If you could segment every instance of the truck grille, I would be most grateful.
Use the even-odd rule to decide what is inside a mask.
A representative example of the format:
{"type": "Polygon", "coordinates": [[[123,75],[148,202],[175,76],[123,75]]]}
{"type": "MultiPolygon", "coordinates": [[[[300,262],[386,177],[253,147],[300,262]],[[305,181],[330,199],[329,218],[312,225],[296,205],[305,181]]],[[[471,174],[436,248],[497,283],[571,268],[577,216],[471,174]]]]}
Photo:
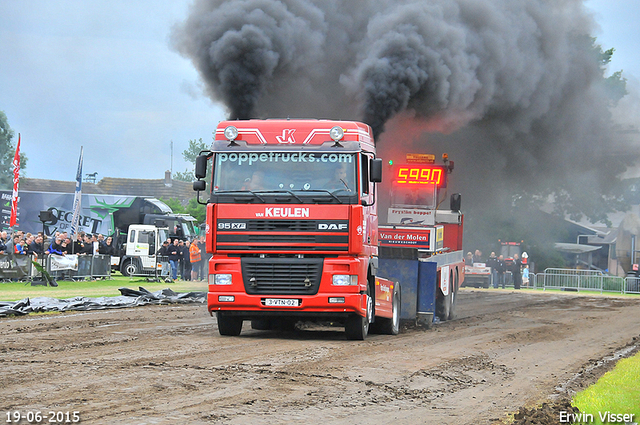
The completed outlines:
{"type": "Polygon", "coordinates": [[[323,268],[323,258],[254,258],[248,257],[241,260],[242,273],[246,294],[297,295],[313,295],[318,292],[323,268]]]}

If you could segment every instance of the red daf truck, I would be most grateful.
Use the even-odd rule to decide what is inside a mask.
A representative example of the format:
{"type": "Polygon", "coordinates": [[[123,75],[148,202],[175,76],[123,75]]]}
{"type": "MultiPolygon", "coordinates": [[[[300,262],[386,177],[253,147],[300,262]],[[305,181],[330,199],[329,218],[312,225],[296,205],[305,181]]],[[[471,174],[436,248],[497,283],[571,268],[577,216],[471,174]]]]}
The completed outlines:
{"type": "MultiPolygon", "coordinates": [[[[376,184],[382,179],[382,161],[377,158],[371,127],[356,121],[287,120],[242,120],[221,122],[217,128],[211,150],[202,152],[196,162],[196,178],[203,179],[210,170],[206,227],[207,251],[213,255],[209,263],[208,311],[216,314],[220,335],[240,335],[244,320],[251,320],[254,329],[268,329],[278,326],[291,327],[297,320],[325,320],[344,324],[348,339],[363,340],[371,328],[389,334],[398,334],[400,318],[400,286],[398,282],[378,276],[378,225],[376,184]]],[[[199,193],[207,188],[205,180],[198,180],[193,186],[199,193]]]]}
{"type": "Polygon", "coordinates": [[[428,326],[436,320],[452,319],[457,291],[464,278],[462,251],[462,218],[459,194],[452,195],[451,210],[437,209],[442,202],[440,190],[446,188],[447,176],[454,164],[436,165],[433,155],[409,154],[408,164],[391,168],[390,189],[377,189],[382,179],[382,160],[377,158],[371,128],[360,122],[319,120],[288,120],[241,120],[220,122],[210,151],[205,151],[197,158],[194,189],[200,193],[206,189],[205,177],[210,170],[206,225],[207,252],[213,254],[209,264],[208,311],[217,314],[219,334],[236,336],[241,333],[244,320],[250,320],[254,329],[291,327],[299,320],[321,320],[343,323],[348,339],[363,340],[370,330],[397,335],[401,319],[412,320],[428,326]],[[388,208],[386,225],[378,227],[379,194],[388,208]]]}

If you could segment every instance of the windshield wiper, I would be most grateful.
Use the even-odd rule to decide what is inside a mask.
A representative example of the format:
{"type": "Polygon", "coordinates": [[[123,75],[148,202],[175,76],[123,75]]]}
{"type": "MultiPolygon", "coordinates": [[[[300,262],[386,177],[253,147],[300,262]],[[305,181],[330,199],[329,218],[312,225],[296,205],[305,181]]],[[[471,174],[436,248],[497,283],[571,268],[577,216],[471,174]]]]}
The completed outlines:
{"type": "Polygon", "coordinates": [[[289,194],[295,198],[298,202],[303,203],[302,199],[293,193],[292,191],[284,189],[279,189],[281,190],[262,190],[258,192],[261,193],[279,193],[284,192],[289,194]]]}
{"type": "Polygon", "coordinates": [[[340,203],[343,203],[343,201],[330,191],[325,189],[296,189],[296,191],[307,192],[325,192],[332,196],[335,199],[340,203]]]}
{"type": "Polygon", "coordinates": [[[266,203],[265,199],[255,192],[250,190],[224,190],[220,191],[215,191],[211,193],[216,194],[222,194],[243,193],[249,193],[253,195],[259,199],[264,203],[266,203]]]}

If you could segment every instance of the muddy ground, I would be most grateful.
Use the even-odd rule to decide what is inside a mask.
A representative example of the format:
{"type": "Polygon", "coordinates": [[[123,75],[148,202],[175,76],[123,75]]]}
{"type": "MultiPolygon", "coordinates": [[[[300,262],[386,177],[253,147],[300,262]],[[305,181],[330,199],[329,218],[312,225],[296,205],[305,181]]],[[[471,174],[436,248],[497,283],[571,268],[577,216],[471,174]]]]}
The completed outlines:
{"type": "Polygon", "coordinates": [[[103,424],[120,423],[143,424],[187,423],[264,424],[286,423],[359,424],[489,424],[506,418],[523,407],[532,407],[582,385],[574,376],[589,369],[599,360],[634,343],[639,334],[640,299],[591,296],[562,293],[524,293],[512,291],[463,289],[458,298],[459,320],[442,323],[429,330],[407,328],[398,336],[373,335],[363,342],[347,341],[341,328],[318,328],[290,333],[251,330],[247,321],[241,337],[220,337],[217,332],[215,319],[209,316],[204,305],[152,306],[116,310],[24,316],[0,319],[0,401],[4,423],[7,411],[78,412],[82,423],[103,424]]]}

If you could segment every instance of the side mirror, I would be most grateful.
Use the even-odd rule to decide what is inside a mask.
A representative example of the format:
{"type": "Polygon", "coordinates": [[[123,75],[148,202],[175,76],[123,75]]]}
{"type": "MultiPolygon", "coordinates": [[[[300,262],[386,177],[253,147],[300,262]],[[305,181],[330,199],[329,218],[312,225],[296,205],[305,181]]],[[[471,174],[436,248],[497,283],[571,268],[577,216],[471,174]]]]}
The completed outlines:
{"type": "Polygon", "coordinates": [[[376,183],[378,183],[382,181],[382,159],[378,158],[375,158],[370,160],[370,181],[376,183]]]}
{"type": "Polygon", "coordinates": [[[459,212],[461,207],[461,194],[459,193],[455,193],[451,195],[450,200],[450,208],[452,211],[459,212]]]}
{"type": "Polygon", "coordinates": [[[198,180],[194,182],[193,183],[193,190],[196,191],[204,191],[206,188],[206,182],[203,180],[198,180]]]}
{"type": "Polygon", "coordinates": [[[200,155],[196,158],[195,167],[195,176],[197,179],[201,179],[206,177],[207,170],[207,166],[208,158],[212,155],[200,155]]]}

